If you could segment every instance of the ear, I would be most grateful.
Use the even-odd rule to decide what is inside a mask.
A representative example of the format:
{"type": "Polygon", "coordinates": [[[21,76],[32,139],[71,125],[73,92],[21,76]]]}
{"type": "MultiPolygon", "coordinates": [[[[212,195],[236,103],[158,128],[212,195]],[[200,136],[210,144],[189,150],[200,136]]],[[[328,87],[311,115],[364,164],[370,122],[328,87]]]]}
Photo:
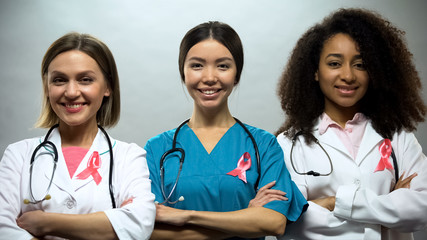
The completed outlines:
{"type": "Polygon", "coordinates": [[[111,93],[110,89],[107,87],[104,94],[104,97],[109,97],[111,93]]]}
{"type": "Polygon", "coordinates": [[[318,76],[318,69],[315,73],[315,81],[319,81],[318,76]]]}

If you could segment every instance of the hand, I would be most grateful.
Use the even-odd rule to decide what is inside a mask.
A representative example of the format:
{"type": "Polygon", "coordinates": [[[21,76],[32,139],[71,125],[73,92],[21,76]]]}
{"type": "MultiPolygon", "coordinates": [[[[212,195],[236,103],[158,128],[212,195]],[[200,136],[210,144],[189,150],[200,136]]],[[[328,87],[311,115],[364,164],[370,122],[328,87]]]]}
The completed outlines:
{"type": "Polygon", "coordinates": [[[403,180],[403,176],[405,173],[404,171],[398,180],[393,190],[393,191],[398,189],[401,188],[409,188],[410,186],[410,184],[413,178],[417,176],[417,173],[414,173],[408,177],[404,179],[403,180]]]}
{"type": "Polygon", "coordinates": [[[132,196],[132,197],[129,198],[124,201],[123,202],[120,206],[120,208],[121,208],[133,202],[133,198],[134,199],[136,198],[132,196]]]}
{"type": "Polygon", "coordinates": [[[289,200],[287,199],[289,198],[285,197],[286,193],[280,190],[270,189],[275,185],[276,181],[274,181],[267,184],[258,190],[258,191],[254,199],[252,199],[249,203],[248,208],[255,207],[261,207],[270,202],[276,200],[289,200]]]}
{"type": "Polygon", "coordinates": [[[45,212],[38,210],[34,210],[36,211],[32,211],[24,213],[16,220],[18,226],[27,231],[34,236],[42,239],[45,234],[46,236],[45,228],[43,224],[43,220],[46,216],[45,212]]]}
{"type": "Polygon", "coordinates": [[[333,211],[335,207],[335,196],[331,196],[329,197],[323,198],[319,198],[314,200],[310,200],[313,202],[329,210],[329,211],[333,211]]]}
{"type": "Polygon", "coordinates": [[[189,213],[192,211],[186,210],[182,210],[169,207],[160,204],[156,204],[156,222],[160,222],[178,226],[182,226],[187,223],[190,217],[189,213]]]}

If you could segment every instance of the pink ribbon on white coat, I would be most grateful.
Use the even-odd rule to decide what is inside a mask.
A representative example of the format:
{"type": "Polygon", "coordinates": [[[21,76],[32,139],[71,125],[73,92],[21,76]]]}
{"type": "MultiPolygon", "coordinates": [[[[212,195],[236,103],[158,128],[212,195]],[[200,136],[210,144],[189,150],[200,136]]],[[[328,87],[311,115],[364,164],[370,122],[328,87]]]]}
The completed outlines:
{"type": "Polygon", "coordinates": [[[390,170],[394,170],[393,166],[392,166],[389,158],[390,158],[392,152],[392,148],[391,141],[388,139],[384,139],[383,143],[379,146],[379,150],[381,155],[381,159],[380,159],[378,164],[374,172],[381,171],[382,171],[386,168],[390,170]]]}
{"type": "Polygon", "coordinates": [[[226,174],[233,176],[238,176],[239,179],[246,183],[247,183],[246,176],[246,170],[250,169],[251,165],[251,158],[249,153],[247,152],[245,152],[240,158],[238,161],[237,166],[238,167],[226,174]],[[244,160],[247,159],[247,161],[244,160]]]}
{"type": "Polygon", "coordinates": [[[102,179],[101,175],[98,172],[99,167],[100,169],[101,163],[101,159],[99,153],[96,151],[94,151],[89,160],[87,166],[87,168],[77,175],[77,179],[83,180],[89,178],[87,177],[92,176],[96,184],[97,184],[98,186],[102,179]]]}

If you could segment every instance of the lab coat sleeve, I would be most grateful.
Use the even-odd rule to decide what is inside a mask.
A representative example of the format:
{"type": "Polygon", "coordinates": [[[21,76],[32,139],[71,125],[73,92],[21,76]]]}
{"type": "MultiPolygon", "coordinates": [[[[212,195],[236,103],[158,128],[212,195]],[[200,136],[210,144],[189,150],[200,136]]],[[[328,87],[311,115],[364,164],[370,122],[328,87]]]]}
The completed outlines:
{"type": "Polygon", "coordinates": [[[117,154],[113,157],[118,160],[114,163],[118,165],[114,174],[117,180],[115,189],[118,208],[114,209],[106,210],[105,213],[109,219],[117,235],[121,239],[148,239],[151,235],[154,226],[155,216],[154,196],[151,192],[151,185],[149,177],[149,173],[146,160],[146,154],[145,150],[135,144],[130,144],[126,152],[121,152],[123,156],[117,154]],[[121,206],[123,202],[133,197],[133,201],[127,205],[121,206]]]}
{"type": "Polygon", "coordinates": [[[405,178],[415,172],[418,174],[412,181],[409,189],[398,189],[387,194],[383,195],[379,195],[367,188],[359,187],[357,184],[340,186],[336,195],[336,203],[334,211],[335,216],[354,221],[381,225],[402,232],[411,232],[426,229],[427,225],[427,161],[426,157],[422,152],[421,147],[412,133],[407,133],[403,132],[399,134],[395,134],[392,144],[395,151],[399,167],[400,175],[404,172],[405,178]]]}
{"type": "MultiPolygon", "coordinates": [[[[347,233],[351,234],[353,230],[357,231],[354,224],[345,219],[334,216],[334,213],[318,205],[311,201],[308,201],[309,205],[306,212],[301,217],[298,221],[293,224],[287,226],[286,234],[279,239],[324,239],[326,235],[330,239],[334,239],[334,235],[338,239],[343,239],[343,237],[347,237],[351,239],[351,235],[347,235],[347,233]]],[[[290,155],[292,143],[291,140],[286,137],[282,133],[277,138],[278,141],[283,150],[286,166],[290,173],[292,179],[306,199],[308,199],[308,186],[305,175],[300,175],[295,172],[290,160],[290,155]]],[[[294,159],[293,163],[296,169],[301,172],[307,172],[308,170],[304,161],[298,161],[300,157],[304,156],[302,146],[308,147],[302,142],[294,146],[293,153],[294,159]]],[[[305,141],[301,138],[302,141],[305,141]]]]}
{"type": "Polygon", "coordinates": [[[23,201],[20,196],[21,191],[22,171],[25,159],[24,155],[24,151],[28,148],[27,143],[22,141],[11,145],[6,149],[1,161],[0,162],[0,184],[1,188],[0,193],[0,235],[2,239],[30,239],[34,237],[26,231],[17,226],[16,220],[21,213],[21,205],[23,201]]]}

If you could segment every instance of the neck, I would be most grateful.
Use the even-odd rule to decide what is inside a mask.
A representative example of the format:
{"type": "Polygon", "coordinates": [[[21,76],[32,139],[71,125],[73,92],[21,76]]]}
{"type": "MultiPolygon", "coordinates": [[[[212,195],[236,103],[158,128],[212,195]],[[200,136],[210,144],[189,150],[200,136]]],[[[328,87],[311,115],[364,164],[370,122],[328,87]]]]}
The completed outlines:
{"type": "Polygon", "coordinates": [[[191,117],[189,123],[189,125],[192,129],[197,128],[208,128],[223,127],[228,128],[232,126],[235,122],[235,121],[230,112],[227,106],[220,109],[216,111],[208,110],[203,110],[195,106],[191,117]]]}
{"type": "Polygon", "coordinates": [[[328,109],[325,109],[325,113],[334,121],[339,124],[342,128],[345,128],[345,124],[350,120],[354,118],[354,115],[358,112],[358,108],[352,109],[354,108],[344,108],[337,111],[328,111],[328,109]]]}
{"type": "Polygon", "coordinates": [[[92,144],[95,137],[98,131],[97,123],[95,122],[81,125],[77,126],[70,126],[62,122],[61,122],[58,129],[60,133],[61,137],[61,146],[66,147],[75,146],[84,148],[89,149],[92,144]]]}

